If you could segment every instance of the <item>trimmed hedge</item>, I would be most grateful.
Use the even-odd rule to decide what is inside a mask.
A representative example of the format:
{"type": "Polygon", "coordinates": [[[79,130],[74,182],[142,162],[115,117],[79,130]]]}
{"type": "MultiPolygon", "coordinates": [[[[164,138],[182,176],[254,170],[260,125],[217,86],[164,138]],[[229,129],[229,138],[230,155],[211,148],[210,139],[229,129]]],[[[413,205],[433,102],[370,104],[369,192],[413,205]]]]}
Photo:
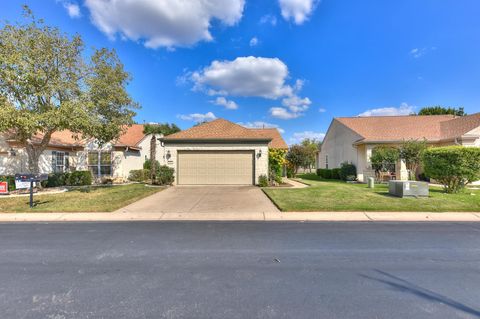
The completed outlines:
{"type": "Polygon", "coordinates": [[[345,181],[352,181],[356,180],[357,172],[356,167],[354,164],[346,162],[345,162],[341,164],[339,175],[340,179],[341,179],[345,181]]]}
{"type": "Polygon", "coordinates": [[[150,178],[150,170],[148,169],[141,169],[137,170],[131,170],[129,173],[129,178],[127,178],[131,181],[139,182],[143,182],[149,180],[150,178]]]}
{"type": "Polygon", "coordinates": [[[346,163],[342,163],[340,168],[328,169],[317,169],[316,174],[320,177],[324,179],[331,179],[348,181],[352,181],[356,180],[356,168],[353,164],[345,162],[346,163]]]}
{"type": "Polygon", "coordinates": [[[269,185],[267,176],[263,174],[259,176],[259,181],[258,185],[261,187],[267,187],[269,185]]]}
{"type": "Polygon", "coordinates": [[[175,179],[174,174],[174,169],[167,166],[167,165],[163,165],[159,167],[158,174],[157,173],[155,184],[162,185],[172,185],[175,179]]]}
{"type": "Polygon", "coordinates": [[[42,182],[43,187],[51,187],[74,186],[86,186],[91,185],[93,181],[93,177],[91,171],[73,171],[75,172],[55,173],[49,174],[47,182],[42,182]]]}
{"type": "Polygon", "coordinates": [[[341,169],[339,168],[335,168],[331,170],[331,178],[334,179],[338,180],[341,179],[341,169]]]}
{"type": "Polygon", "coordinates": [[[463,189],[467,184],[480,179],[480,148],[457,146],[442,147],[430,148],[424,152],[422,157],[425,174],[427,177],[432,178],[441,183],[447,193],[456,193],[463,189]]]}

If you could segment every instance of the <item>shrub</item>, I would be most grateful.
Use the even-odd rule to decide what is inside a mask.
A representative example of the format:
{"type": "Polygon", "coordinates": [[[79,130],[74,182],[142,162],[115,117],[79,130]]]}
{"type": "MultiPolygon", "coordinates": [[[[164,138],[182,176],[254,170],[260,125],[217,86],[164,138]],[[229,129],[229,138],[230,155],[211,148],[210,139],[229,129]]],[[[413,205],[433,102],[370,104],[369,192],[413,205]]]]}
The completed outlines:
{"type": "MultiPolygon", "coordinates": [[[[150,170],[152,165],[151,164],[152,161],[149,159],[145,160],[145,161],[143,165],[143,169],[150,170]]],[[[161,165],[160,164],[158,160],[155,161],[155,167],[157,168],[157,172],[158,171],[161,165]]]]}
{"type": "Polygon", "coordinates": [[[286,150],[280,149],[269,149],[268,154],[269,158],[269,166],[270,176],[273,181],[280,183],[282,179],[283,166],[285,163],[285,156],[287,152],[286,150]]]}
{"type": "Polygon", "coordinates": [[[263,174],[259,176],[259,181],[258,185],[261,187],[266,187],[270,184],[268,184],[268,180],[267,176],[263,174]]]}
{"type": "Polygon", "coordinates": [[[5,175],[7,176],[0,176],[0,182],[7,182],[8,184],[8,191],[14,191],[15,189],[15,177],[10,175],[5,175]]]}
{"type": "Polygon", "coordinates": [[[294,174],[294,168],[293,166],[289,161],[285,160],[286,170],[286,172],[287,178],[291,178],[295,177],[294,174]]]}
{"type": "Polygon", "coordinates": [[[386,146],[378,146],[373,149],[370,159],[372,167],[377,173],[381,171],[385,172],[394,170],[396,164],[400,157],[400,152],[397,148],[386,146]]]}
{"type": "Polygon", "coordinates": [[[353,180],[357,180],[356,179],[357,172],[356,167],[354,164],[346,162],[343,162],[341,165],[339,173],[340,180],[341,179],[345,181],[351,181],[353,175],[353,180]]]}
{"type": "Polygon", "coordinates": [[[317,175],[322,178],[325,179],[331,179],[332,177],[332,170],[330,169],[317,169],[317,175]]]}
{"type": "Polygon", "coordinates": [[[331,170],[331,175],[332,177],[330,178],[338,180],[341,179],[341,169],[339,168],[335,168],[331,170]]]}
{"type": "Polygon", "coordinates": [[[65,175],[66,185],[71,186],[84,186],[91,185],[92,183],[93,177],[91,172],[89,171],[76,171],[69,173],[65,173],[65,175]]]}
{"type": "Polygon", "coordinates": [[[51,173],[53,174],[49,174],[47,181],[42,185],[45,187],[58,187],[65,186],[66,184],[66,177],[67,177],[65,173],[51,173]]]}
{"type": "Polygon", "coordinates": [[[422,157],[425,173],[428,177],[432,178],[441,183],[447,193],[456,193],[462,189],[468,184],[472,182],[480,179],[480,148],[457,146],[451,146],[447,147],[429,148],[424,152],[422,157]]]}
{"type": "Polygon", "coordinates": [[[149,179],[150,179],[150,170],[148,169],[142,169],[138,170],[131,170],[129,173],[129,178],[127,178],[131,181],[139,182],[143,182],[149,179]]]}
{"type": "Polygon", "coordinates": [[[161,166],[159,166],[158,172],[156,177],[156,181],[154,181],[154,184],[161,185],[172,185],[174,181],[174,169],[169,167],[165,165],[161,166]]]}

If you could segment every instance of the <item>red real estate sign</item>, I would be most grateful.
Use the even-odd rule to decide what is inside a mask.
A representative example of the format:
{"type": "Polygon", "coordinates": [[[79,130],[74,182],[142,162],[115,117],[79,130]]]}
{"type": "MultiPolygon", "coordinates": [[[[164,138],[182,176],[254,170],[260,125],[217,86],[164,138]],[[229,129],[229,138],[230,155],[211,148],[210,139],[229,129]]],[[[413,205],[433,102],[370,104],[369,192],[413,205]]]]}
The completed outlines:
{"type": "Polygon", "coordinates": [[[0,182],[0,194],[8,194],[8,183],[6,182],[0,182]]]}

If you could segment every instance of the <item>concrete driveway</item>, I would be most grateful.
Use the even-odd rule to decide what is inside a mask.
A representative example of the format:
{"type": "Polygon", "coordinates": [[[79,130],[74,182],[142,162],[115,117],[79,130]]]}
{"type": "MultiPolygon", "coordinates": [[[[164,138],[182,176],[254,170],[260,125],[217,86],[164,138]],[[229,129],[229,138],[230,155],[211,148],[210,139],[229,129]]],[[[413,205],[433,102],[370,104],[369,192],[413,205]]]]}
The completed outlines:
{"type": "Polygon", "coordinates": [[[246,213],[255,213],[280,212],[276,207],[262,191],[260,188],[252,186],[175,186],[148,197],[121,209],[117,212],[140,212],[173,213],[231,213],[235,214],[246,213]]]}

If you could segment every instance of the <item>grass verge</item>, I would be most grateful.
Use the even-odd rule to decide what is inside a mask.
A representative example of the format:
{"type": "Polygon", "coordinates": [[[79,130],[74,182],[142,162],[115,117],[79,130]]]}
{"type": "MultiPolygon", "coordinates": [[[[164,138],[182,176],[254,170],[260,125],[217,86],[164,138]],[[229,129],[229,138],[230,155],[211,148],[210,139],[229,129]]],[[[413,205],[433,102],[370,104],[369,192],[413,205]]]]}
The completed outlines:
{"type": "Polygon", "coordinates": [[[374,189],[370,189],[364,184],[349,184],[342,181],[323,180],[314,174],[299,175],[302,182],[312,186],[307,188],[297,189],[279,189],[267,188],[263,190],[271,200],[283,211],[378,211],[413,212],[417,211],[426,212],[480,212],[480,190],[467,190],[459,194],[445,194],[441,188],[435,187],[430,187],[430,196],[426,198],[399,198],[388,195],[388,186],[377,184],[374,189]]]}
{"type": "Polygon", "coordinates": [[[157,192],[163,190],[163,188],[151,187],[147,187],[142,184],[131,184],[129,185],[112,186],[108,187],[104,186],[100,187],[93,186],[81,188],[58,194],[50,194],[34,195],[35,208],[30,209],[29,204],[29,197],[0,198],[0,212],[4,213],[7,212],[111,212],[157,192]]]}

